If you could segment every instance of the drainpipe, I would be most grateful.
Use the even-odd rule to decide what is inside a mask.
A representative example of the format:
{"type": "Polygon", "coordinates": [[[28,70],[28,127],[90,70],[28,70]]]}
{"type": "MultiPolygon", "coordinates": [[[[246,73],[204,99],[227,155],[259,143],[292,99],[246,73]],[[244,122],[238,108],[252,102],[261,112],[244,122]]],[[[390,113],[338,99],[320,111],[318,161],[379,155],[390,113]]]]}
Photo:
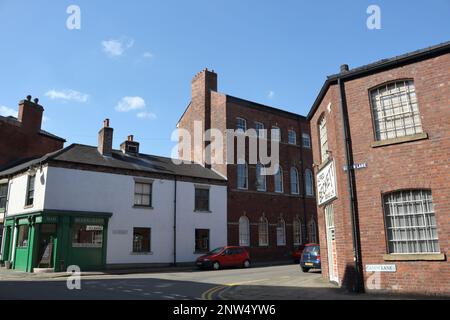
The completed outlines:
{"type": "Polygon", "coordinates": [[[177,178],[175,175],[174,182],[174,223],[173,227],[174,231],[173,236],[174,234],[173,242],[174,240],[174,263],[173,261],[174,266],[177,266],[177,248],[176,244],[177,240],[177,178]]]}
{"type": "MultiPolygon", "coordinates": [[[[360,257],[359,227],[357,209],[357,198],[355,186],[355,177],[353,167],[353,160],[352,145],[350,135],[349,120],[346,99],[345,87],[343,79],[339,76],[337,80],[340,94],[340,109],[342,116],[343,133],[347,168],[347,177],[350,209],[351,213],[353,250],[354,268],[354,275],[355,279],[352,291],[358,293],[364,293],[364,284],[361,276],[362,272],[360,257]]],[[[341,71],[346,71],[347,66],[341,67],[341,71]]]]}
{"type": "MultiPolygon", "coordinates": [[[[303,191],[303,222],[301,226],[302,234],[302,243],[305,244],[308,242],[308,232],[307,223],[308,223],[307,219],[306,208],[306,192],[304,176],[305,172],[304,164],[304,160],[303,139],[301,135],[301,146],[300,150],[301,162],[301,175],[299,175],[299,189],[300,187],[300,181],[301,183],[301,187],[303,191]]],[[[302,128],[302,124],[300,120],[299,121],[299,127],[302,128]]],[[[302,129],[300,133],[303,133],[302,129]]]]}

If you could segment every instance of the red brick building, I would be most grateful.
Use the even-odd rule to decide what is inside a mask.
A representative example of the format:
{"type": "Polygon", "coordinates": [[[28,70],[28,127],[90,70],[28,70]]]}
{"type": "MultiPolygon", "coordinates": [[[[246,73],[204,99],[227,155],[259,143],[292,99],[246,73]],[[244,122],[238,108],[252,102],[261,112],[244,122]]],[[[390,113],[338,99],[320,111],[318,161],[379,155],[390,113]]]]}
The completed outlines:
{"type": "Polygon", "coordinates": [[[308,117],[311,127],[318,198],[318,217],[322,254],[323,276],[350,289],[383,290],[406,293],[423,293],[435,295],[450,295],[450,264],[448,260],[450,244],[450,42],[351,70],[344,64],[339,74],[328,77],[308,117]]]}
{"type": "Polygon", "coordinates": [[[6,117],[0,116],[0,169],[18,162],[22,160],[41,156],[46,154],[63,148],[65,140],[41,129],[44,108],[38,104],[38,100],[32,101],[29,95],[27,99],[19,102],[19,107],[18,118],[12,117],[6,117]]]}
{"type": "MultiPolygon", "coordinates": [[[[236,160],[222,164],[212,164],[211,168],[228,179],[228,245],[240,245],[248,247],[254,261],[290,260],[294,248],[304,243],[318,241],[317,236],[316,207],[312,176],[312,156],[309,125],[305,117],[296,114],[227,95],[217,91],[217,74],[206,69],[195,76],[192,82],[192,100],[178,124],[178,128],[194,133],[194,121],[201,121],[203,132],[214,127],[224,134],[227,129],[242,129],[269,130],[266,136],[259,135],[258,139],[272,139],[271,130],[275,128],[280,140],[280,165],[282,169],[277,176],[269,175],[264,178],[260,174],[262,166],[249,161],[249,148],[247,143],[245,164],[236,165],[236,160]]],[[[203,153],[207,144],[200,148],[192,148],[190,155],[180,152],[180,159],[196,159],[208,167],[208,163],[203,153]]],[[[223,150],[226,158],[231,147],[225,141],[223,150]]]]}

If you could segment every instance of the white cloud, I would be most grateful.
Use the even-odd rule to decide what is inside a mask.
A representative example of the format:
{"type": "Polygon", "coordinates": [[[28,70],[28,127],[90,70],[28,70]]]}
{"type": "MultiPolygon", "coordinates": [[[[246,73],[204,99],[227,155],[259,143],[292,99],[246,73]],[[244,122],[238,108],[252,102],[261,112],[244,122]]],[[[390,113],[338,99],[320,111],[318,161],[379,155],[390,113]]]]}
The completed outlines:
{"type": "Polygon", "coordinates": [[[107,54],[112,57],[115,57],[122,56],[126,50],[130,49],[134,44],[134,39],[122,38],[120,39],[116,39],[106,40],[101,42],[103,49],[103,51],[107,54]]]}
{"type": "Polygon", "coordinates": [[[132,97],[127,96],[122,98],[117,105],[115,109],[119,112],[128,112],[134,110],[139,110],[145,108],[146,104],[144,99],[143,98],[138,96],[132,97]]]}
{"type": "Polygon", "coordinates": [[[18,111],[15,110],[7,107],[5,106],[0,106],[0,115],[6,117],[12,116],[17,118],[18,116],[18,111]]]}
{"type": "Polygon", "coordinates": [[[44,95],[46,96],[53,100],[75,101],[78,102],[85,103],[89,99],[89,95],[73,90],[69,89],[59,90],[54,89],[49,91],[44,95]]]}
{"type": "Polygon", "coordinates": [[[154,57],[154,54],[150,52],[147,52],[143,53],[142,57],[146,59],[150,59],[154,57]]]}
{"type": "Polygon", "coordinates": [[[275,96],[275,92],[273,91],[269,91],[268,96],[269,99],[273,99],[275,96]]]}
{"type": "Polygon", "coordinates": [[[148,119],[152,120],[157,118],[156,114],[152,113],[153,112],[144,111],[137,114],[137,116],[138,118],[143,119],[148,119]]]}

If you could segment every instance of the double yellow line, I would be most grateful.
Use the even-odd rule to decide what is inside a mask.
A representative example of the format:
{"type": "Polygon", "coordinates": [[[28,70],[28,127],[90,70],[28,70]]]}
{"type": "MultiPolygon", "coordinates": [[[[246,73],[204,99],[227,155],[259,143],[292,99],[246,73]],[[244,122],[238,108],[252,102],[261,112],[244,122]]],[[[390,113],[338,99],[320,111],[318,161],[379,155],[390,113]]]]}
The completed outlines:
{"type": "MultiPolygon", "coordinates": [[[[271,279],[261,279],[259,280],[245,281],[243,282],[231,283],[214,287],[208,290],[202,294],[201,299],[204,300],[213,300],[214,295],[226,289],[242,285],[255,283],[262,282],[270,280],[271,279]]],[[[219,293],[219,297],[222,301],[227,299],[223,298],[219,293]]]]}

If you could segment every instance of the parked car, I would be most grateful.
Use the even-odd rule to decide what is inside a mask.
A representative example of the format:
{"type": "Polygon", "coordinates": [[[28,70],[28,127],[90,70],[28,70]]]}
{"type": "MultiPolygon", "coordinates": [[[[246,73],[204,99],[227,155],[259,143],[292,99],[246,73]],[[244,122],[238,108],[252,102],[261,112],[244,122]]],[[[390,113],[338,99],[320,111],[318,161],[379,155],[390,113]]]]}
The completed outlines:
{"type": "Polygon", "coordinates": [[[300,260],[305,247],[306,246],[303,245],[295,247],[293,252],[292,253],[292,258],[294,262],[295,263],[299,263],[300,260]]]}
{"type": "Polygon", "coordinates": [[[208,268],[211,269],[218,270],[222,268],[234,267],[238,267],[249,268],[251,265],[250,255],[246,249],[242,247],[227,246],[225,247],[218,248],[198,258],[196,263],[197,267],[204,269],[208,268]]]}
{"type": "Polygon", "coordinates": [[[302,256],[300,260],[300,266],[303,272],[307,273],[308,272],[312,269],[321,269],[321,265],[320,246],[319,244],[306,244],[302,256]]]}

